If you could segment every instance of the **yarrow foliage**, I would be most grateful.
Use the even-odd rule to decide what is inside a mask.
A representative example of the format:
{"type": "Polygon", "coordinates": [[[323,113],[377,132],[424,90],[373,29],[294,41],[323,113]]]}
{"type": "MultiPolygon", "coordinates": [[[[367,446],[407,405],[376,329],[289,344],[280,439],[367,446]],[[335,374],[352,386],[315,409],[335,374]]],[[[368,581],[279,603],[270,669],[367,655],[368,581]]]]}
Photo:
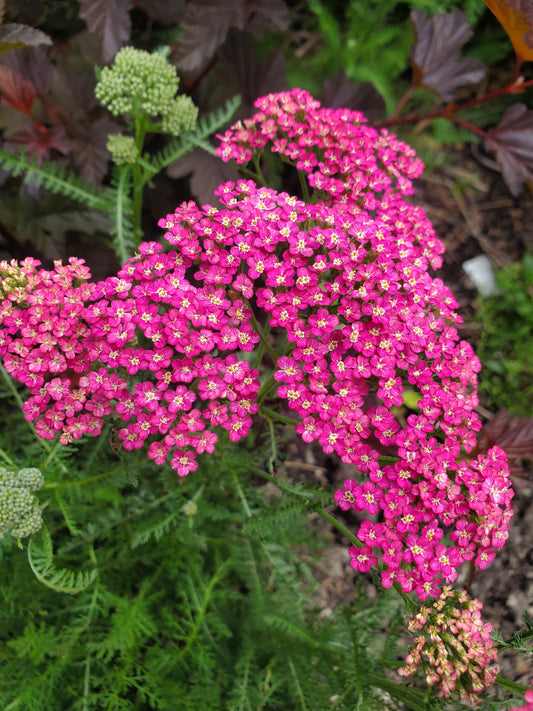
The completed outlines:
{"type": "Polygon", "coordinates": [[[446,287],[427,270],[439,267],[443,249],[423,211],[404,200],[422,167],[412,150],[387,132],[372,130],[358,112],[324,109],[306,92],[295,90],[258,99],[258,114],[227,131],[218,150],[221,159],[257,165],[262,151],[270,149],[301,172],[304,199],[243,180],[219,186],[220,208],[186,203],[160,221],[166,243],[144,243],[116,275],[96,284],[87,282],[88,272],[79,259],[44,272],[34,260],[0,265],[5,297],[1,307],[0,351],[7,371],[31,388],[25,411],[41,436],[69,442],[85,433],[99,434],[106,414],[123,420],[119,435],[126,449],[146,448],[158,465],[168,460],[180,477],[197,468],[196,454],[213,451],[222,430],[235,442],[248,434],[265,398],[277,387],[278,403],[297,415],[296,433],[357,467],[359,479],[348,479],[334,497],[342,509],[382,513],[383,523],[363,522],[357,534],[362,545],[350,549],[354,569],[364,571],[379,564],[385,587],[397,581],[405,592],[415,591],[421,599],[438,596],[465,560],[484,568],[507,538],[512,493],[505,454],[498,448],[473,458],[480,422],[475,412],[478,362],[470,345],[458,338],[454,299],[446,287]],[[405,386],[419,394],[419,409],[400,425],[394,408],[402,404],[405,386]],[[260,368],[270,367],[272,377],[260,381],[260,368]]]}
{"type": "Polygon", "coordinates": [[[470,600],[466,592],[452,591],[451,587],[445,587],[442,593],[430,608],[422,606],[418,614],[408,622],[408,628],[411,633],[416,634],[415,643],[406,658],[406,665],[397,671],[400,675],[406,677],[412,675],[419,666],[425,672],[428,685],[438,685],[439,691],[438,695],[450,698],[453,691],[459,691],[461,700],[475,704],[481,691],[493,683],[498,671],[494,663],[497,658],[497,650],[490,637],[493,626],[489,623],[483,623],[481,617],[482,604],[476,599],[470,600]]]}

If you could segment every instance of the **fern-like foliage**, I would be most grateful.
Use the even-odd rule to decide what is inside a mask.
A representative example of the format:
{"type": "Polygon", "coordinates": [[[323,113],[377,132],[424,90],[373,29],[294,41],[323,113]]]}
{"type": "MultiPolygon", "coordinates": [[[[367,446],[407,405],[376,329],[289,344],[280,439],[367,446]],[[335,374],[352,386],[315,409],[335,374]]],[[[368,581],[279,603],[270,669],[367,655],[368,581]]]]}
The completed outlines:
{"type": "Polygon", "coordinates": [[[221,129],[230,121],[240,104],[241,100],[239,96],[235,96],[226,102],[226,104],[207,116],[199,118],[194,131],[185,133],[177,139],[172,141],[164,148],[150,159],[153,172],[147,176],[147,180],[200,145],[205,150],[212,152],[212,148],[204,140],[221,129]]]}
{"type": "Polygon", "coordinates": [[[4,149],[0,149],[0,164],[14,176],[23,175],[25,184],[32,181],[37,187],[41,186],[50,191],[72,199],[87,205],[91,210],[107,212],[113,204],[109,191],[99,188],[77,177],[71,172],[67,172],[65,166],[51,162],[44,162],[39,164],[36,157],[28,157],[23,149],[17,153],[4,149]]]}
{"type": "Polygon", "coordinates": [[[42,543],[41,547],[34,542],[34,535],[30,538],[27,551],[29,564],[35,576],[41,583],[55,591],[70,594],[78,593],[84,590],[95,581],[98,574],[96,569],[75,572],[64,568],[58,569],[53,562],[53,544],[47,528],[43,527],[40,532],[42,543]]]}
{"type": "Polygon", "coordinates": [[[112,179],[113,190],[110,194],[113,202],[107,209],[112,220],[113,226],[111,231],[113,239],[112,244],[114,250],[122,265],[131,257],[138,242],[133,223],[133,210],[131,196],[131,175],[129,167],[115,167],[112,179]]]}

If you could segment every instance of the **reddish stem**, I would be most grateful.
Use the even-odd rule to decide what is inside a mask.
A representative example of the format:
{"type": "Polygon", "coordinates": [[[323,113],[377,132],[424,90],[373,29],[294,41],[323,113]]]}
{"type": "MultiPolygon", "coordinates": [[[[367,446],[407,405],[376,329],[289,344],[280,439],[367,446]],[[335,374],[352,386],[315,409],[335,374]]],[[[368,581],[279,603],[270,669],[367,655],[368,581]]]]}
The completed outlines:
{"type": "MultiPolygon", "coordinates": [[[[393,125],[411,124],[426,120],[437,118],[445,118],[452,119],[453,114],[471,107],[483,104],[505,94],[520,93],[527,88],[533,86],[533,80],[521,82],[515,80],[509,84],[493,91],[481,97],[477,98],[458,104],[451,102],[441,109],[425,114],[420,114],[404,118],[391,118],[383,122],[377,124],[375,128],[384,128],[393,125]]],[[[474,132],[479,134],[479,129],[474,132]]],[[[485,135],[484,133],[479,135],[485,135]]]]}
{"type": "Polygon", "coordinates": [[[521,57],[520,58],[518,54],[516,56],[516,63],[515,67],[510,83],[511,84],[515,83],[518,78],[521,66],[523,61],[521,57]]]}
{"type": "Polygon", "coordinates": [[[407,102],[411,96],[415,88],[413,84],[412,83],[404,95],[397,105],[392,114],[389,120],[391,121],[395,120],[398,115],[407,102]]]}
{"type": "Polygon", "coordinates": [[[449,120],[456,124],[464,127],[483,138],[487,136],[486,132],[471,122],[459,119],[453,116],[449,116],[449,120]]]}

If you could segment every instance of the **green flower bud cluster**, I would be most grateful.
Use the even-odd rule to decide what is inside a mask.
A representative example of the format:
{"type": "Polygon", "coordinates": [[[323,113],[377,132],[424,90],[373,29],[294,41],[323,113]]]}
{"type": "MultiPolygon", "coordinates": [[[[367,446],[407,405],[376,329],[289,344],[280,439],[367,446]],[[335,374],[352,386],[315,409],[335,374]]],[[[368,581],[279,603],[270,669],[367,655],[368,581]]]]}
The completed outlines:
{"type": "Polygon", "coordinates": [[[113,134],[108,137],[107,148],[112,155],[113,162],[119,165],[134,163],[139,156],[139,151],[135,144],[135,141],[133,137],[122,135],[124,134],[113,134]]]}
{"type": "Polygon", "coordinates": [[[112,67],[107,67],[102,70],[95,91],[96,97],[113,115],[120,115],[161,117],[163,130],[176,136],[184,128],[193,128],[196,119],[197,109],[188,97],[176,97],[179,81],[175,68],[163,56],[125,46],[116,56],[112,67]]]}
{"type": "Polygon", "coordinates": [[[31,492],[41,488],[44,483],[44,478],[39,469],[35,468],[24,468],[16,472],[0,467],[0,538],[8,533],[17,538],[27,537],[41,528],[43,523],[41,512],[37,499],[31,492]]]}
{"type": "Polygon", "coordinates": [[[173,103],[172,111],[162,117],[162,128],[163,132],[176,136],[183,131],[193,130],[196,123],[198,113],[198,109],[189,97],[183,96],[178,96],[173,103]]]}

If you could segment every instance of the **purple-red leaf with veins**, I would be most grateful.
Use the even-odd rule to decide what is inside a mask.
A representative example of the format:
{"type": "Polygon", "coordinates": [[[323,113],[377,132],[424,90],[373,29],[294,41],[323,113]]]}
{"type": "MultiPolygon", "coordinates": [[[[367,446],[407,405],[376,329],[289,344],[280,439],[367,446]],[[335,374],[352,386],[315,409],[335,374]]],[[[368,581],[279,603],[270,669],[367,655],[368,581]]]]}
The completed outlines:
{"type": "Polygon", "coordinates": [[[218,69],[226,78],[225,84],[229,84],[229,76],[233,73],[238,84],[234,89],[229,86],[230,93],[227,98],[236,93],[240,94],[242,98],[242,111],[254,113],[253,104],[258,97],[265,94],[287,90],[285,60],[282,52],[278,50],[268,54],[260,64],[258,60],[256,50],[256,43],[251,35],[246,32],[240,32],[232,29],[228,35],[228,40],[221,49],[218,55],[220,62],[218,69]]]}
{"type": "Polygon", "coordinates": [[[32,109],[34,100],[37,94],[36,90],[32,83],[24,79],[19,73],[4,65],[0,65],[0,86],[1,100],[3,104],[23,113],[29,114],[32,109]]]}
{"type": "Polygon", "coordinates": [[[62,127],[53,127],[49,128],[32,124],[14,134],[5,142],[5,146],[16,153],[22,146],[28,154],[36,156],[39,164],[45,159],[49,157],[52,150],[57,151],[65,155],[69,153],[71,146],[65,131],[62,127]]]}
{"type": "Polygon", "coordinates": [[[72,158],[78,170],[80,176],[95,184],[100,184],[107,172],[110,154],[106,147],[109,134],[118,133],[121,127],[105,115],[85,127],[79,126],[76,131],[71,137],[72,158]]]}
{"type": "Polygon", "coordinates": [[[197,149],[169,166],[166,173],[173,178],[180,178],[190,174],[190,191],[200,204],[214,204],[219,201],[213,195],[215,190],[221,183],[238,179],[239,174],[236,168],[229,163],[223,163],[219,158],[199,149],[197,149]]]}
{"type": "Polygon", "coordinates": [[[507,452],[511,475],[528,479],[528,475],[523,465],[531,469],[533,462],[533,418],[527,417],[512,416],[504,409],[497,412],[484,426],[478,438],[478,449],[482,452],[486,452],[496,444],[507,452]]]}
{"type": "Polygon", "coordinates": [[[522,104],[516,104],[508,108],[499,124],[488,131],[484,143],[486,149],[495,153],[497,159],[501,166],[503,176],[513,196],[517,196],[524,182],[528,180],[533,180],[533,111],[529,110],[522,104]]]}
{"type": "Polygon", "coordinates": [[[464,14],[458,10],[430,18],[420,11],[414,10],[410,14],[414,27],[415,41],[411,50],[411,58],[413,69],[413,85],[425,87],[435,92],[445,101],[452,101],[457,90],[465,85],[479,83],[485,75],[486,67],[479,59],[458,56],[461,47],[473,34],[464,14]]]}
{"type": "Polygon", "coordinates": [[[158,21],[164,24],[174,24],[179,22],[184,15],[186,2],[185,0],[136,0],[136,7],[147,15],[150,19],[158,21]]]}
{"type": "Polygon", "coordinates": [[[33,85],[37,93],[41,95],[45,95],[51,87],[54,74],[54,66],[51,62],[46,51],[40,47],[27,47],[10,52],[5,54],[0,57],[1,64],[9,68],[18,74],[25,80],[33,85]]]}
{"type": "Polygon", "coordinates": [[[247,4],[249,9],[249,22],[245,28],[256,37],[262,37],[265,30],[279,33],[286,32],[289,28],[289,9],[283,0],[257,0],[247,4]]]}
{"type": "Polygon", "coordinates": [[[323,84],[322,105],[331,108],[344,108],[361,112],[371,121],[378,121],[385,118],[385,102],[380,94],[370,82],[363,82],[356,85],[347,76],[343,70],[338,73],[326,79],[323,84]]]}
{"type": "Polygon", "coordinates": [[[80,0],[80,17],[85,20],[89,31],[97,35],[100,43],[102,58],[105,63],[109,62],[119,50],[130,38],[131,22],[129,12],[132,8],[131,0],[80,0]]]}
{"type": "Polygon", "coordinates": [[[185,15],[181,24],[181,34],[177,44],[175,59],[177,65],[183,72],[193,72],[201,68],[213,55],[225,40],[231,26],[243,30],[246,20],[246,14],[243,0],[227,0],[221,4],[218,0],[193,0],[187,4],[185,15]]]}

